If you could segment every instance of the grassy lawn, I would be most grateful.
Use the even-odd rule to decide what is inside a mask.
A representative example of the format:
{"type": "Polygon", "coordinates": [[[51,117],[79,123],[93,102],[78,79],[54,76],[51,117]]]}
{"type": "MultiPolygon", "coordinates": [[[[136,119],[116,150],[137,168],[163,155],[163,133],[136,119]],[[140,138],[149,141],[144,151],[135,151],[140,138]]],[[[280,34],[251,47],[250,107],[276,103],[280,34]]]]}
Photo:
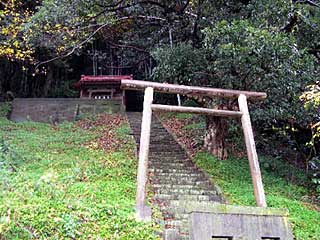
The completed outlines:
{"type": "Polygon", "coordinates": [[[134,214],[135,189],[137,162],[132,151],[134,143],[128,135],[128,125],[124,122],[115,130],[114,141],[122,142],[121,148],[107,152],[99,147],[98,140],[104,132],[104,125],[96,126],[92,125],[87,129],[71,123],[67,123],[56,126],[39,123],[12,123],[4,118],[0,118],[0,239],[158,239],[153,233],[156,227],[154,223],[146,224],[135,221],[134,214]]]}

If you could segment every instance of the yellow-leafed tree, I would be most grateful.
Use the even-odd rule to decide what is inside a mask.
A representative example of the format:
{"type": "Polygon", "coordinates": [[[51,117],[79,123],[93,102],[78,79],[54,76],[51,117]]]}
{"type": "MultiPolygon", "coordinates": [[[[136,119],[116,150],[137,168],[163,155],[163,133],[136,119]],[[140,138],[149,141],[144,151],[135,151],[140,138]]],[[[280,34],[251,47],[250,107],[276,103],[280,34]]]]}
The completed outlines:
{"type": "Polygon", "coordinates": [[[29,20],[32,14],[32,12],[25,3],[21,0],[8,0],[4,2],[0,0],[0,38],[1,42],[0,49],[0,57],[4,57],[13,60],[31,60],[33,52],[32,48],[26,44],[25,40],[26,36],[25,35],[26,33],[22,31],[24,26],[29,20]]]}

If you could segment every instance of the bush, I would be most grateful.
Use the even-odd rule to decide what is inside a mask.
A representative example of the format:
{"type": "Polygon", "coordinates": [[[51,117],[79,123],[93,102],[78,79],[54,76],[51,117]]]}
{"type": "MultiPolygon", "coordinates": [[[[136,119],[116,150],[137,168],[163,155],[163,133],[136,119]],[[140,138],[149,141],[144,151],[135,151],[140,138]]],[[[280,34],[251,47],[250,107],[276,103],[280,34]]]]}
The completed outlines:
{"type": "Polygon", "coordinates": [[[5,118],[9,116],[11,109],[11,104],[9,103],[0,103],[0,118],[5,118]]]}
{"type": "Polygon", "coordinates": [[[310,160],[308,166],[309,164],[309,169],[311,181],[315,189],[316,195],[316,200],[319,201],[320,201],[320,156],[316,156],[310,160]]]}
{"type": "Polygon", "coordinates": [[[11,172],[16,171],[20,164],[23,163],[24,159],[23,156],[20,155],[15,148],[11,146],[2,138],[0,140],[0,169],[5,169],[10,171],[11,172]]]}

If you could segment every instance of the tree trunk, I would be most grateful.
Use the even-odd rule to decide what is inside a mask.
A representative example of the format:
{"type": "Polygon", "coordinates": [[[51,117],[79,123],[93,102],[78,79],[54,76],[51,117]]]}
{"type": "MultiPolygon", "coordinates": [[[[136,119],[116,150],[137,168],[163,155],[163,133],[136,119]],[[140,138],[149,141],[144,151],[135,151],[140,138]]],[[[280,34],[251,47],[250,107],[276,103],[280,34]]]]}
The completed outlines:
{"type": "MultiPolygon", "coordinates": [[[[0,100],[2,96],[3,98],[3,91],[1,79],[0,82],[0,100]]],[[[0,80],[1,78],[2,79],[1,77],[0,80]]]]}
{"type": "Polygon", "coordinates": [[[228,125],[227,120],[221,117],[210,116],[206,116],[206,126],[207,130],[204,141],[204,145],[211,154],[215,156],[219,159],[223,160],[227,158],[226,142],[226,138],[228,131],[228,125]]]}
{"type": "Polygon", "coordinates": [[[44,86],[43,89],[42,97],[43,95],[43,97],[47,97],[51,88],[52,84],[54,80],[54,72],[53,72],[54,70],[52,66],[48,66],[47,73],[44,86]]]}

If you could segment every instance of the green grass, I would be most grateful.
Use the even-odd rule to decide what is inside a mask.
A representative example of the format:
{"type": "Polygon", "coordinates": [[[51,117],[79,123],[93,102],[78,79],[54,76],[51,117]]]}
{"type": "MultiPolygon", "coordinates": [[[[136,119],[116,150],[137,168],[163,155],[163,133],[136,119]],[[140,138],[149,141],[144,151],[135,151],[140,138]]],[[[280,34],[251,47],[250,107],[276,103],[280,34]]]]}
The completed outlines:
{"type": "Polygon", "coordinates": [[[55,127],[47,124],[29,122],[16,124],[5,119],[0,118],[0,162],[0,239],[153,239],[157,239],[154,233],[155,227],[154,223],[147,224],[137,222],[134,217],[135,186],[136,178],[137,161],[128,150],[132,148],[134,143],[128,135],[128,126],[125,124],[115,131],[120,140],[126,139],[124,150],[108,153],[98,149],[88,147],[85,143],[93,141],[101,134],[99,128],[91,130],[84,130],[71,123],[66,123],[55,127]]]}
{"type": "Polygon", "coordinates": [[[183,129],[186,130],[198,130],[205,131],[206,127],[204,122],[195,122],[184,126],[183,129]]]}
{"type": "MultiPolygon", "coordinates": [[[[311,209],[311,205],[307,204],[302,201],[307,194],[307,190],[305,188],[288,182],[281,177],[281,172],[288,172],[291,167],[287,165],[286,169],[279,168],[277,171],[268,171],[264,169],[262,171],[263,181],[266,193],[268,206],[278,208],[287,208],[290,213],[290,219],[295,237],[302,240],[309,239],[320,239],[320,212],[311,209]]],[[[231,158],[225,161],[219,161],[207,153],[203,152],[199,152],[195,158],[195,161],[199,167],[203,169],[211,175],[213,180],[222,188],[225,195],[231,204],[251,206],[255,206],[255,204],[250,173],[247,159],[231,158]]],[[[298,181],[302,181],[302,175],[298,173],[295,173],[298,181]]],[[[281,165],[285,165],[285,163],[278,163],[281,165]]]]}
{"type": "Polygon", "coordinates": [[[167,113],[163,113],[159,116],[161,116],[161,118],[165,119],[175,117],[177,119],[182,120],[187,119],[191,119],[193,116],[193,114],[185,113],[181,113],[169,112],[167,113]]]}

